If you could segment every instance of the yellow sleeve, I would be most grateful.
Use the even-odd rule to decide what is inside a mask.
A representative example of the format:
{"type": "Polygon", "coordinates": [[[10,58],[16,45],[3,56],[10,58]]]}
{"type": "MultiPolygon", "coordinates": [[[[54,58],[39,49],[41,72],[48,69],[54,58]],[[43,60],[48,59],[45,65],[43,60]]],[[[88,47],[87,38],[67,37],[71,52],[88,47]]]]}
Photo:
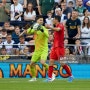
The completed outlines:
{"type": "Polygon", "coordinates": [[[32,34],[36,31],[30,28],[28,29],[27,30],[27,34],[32,34]]]}

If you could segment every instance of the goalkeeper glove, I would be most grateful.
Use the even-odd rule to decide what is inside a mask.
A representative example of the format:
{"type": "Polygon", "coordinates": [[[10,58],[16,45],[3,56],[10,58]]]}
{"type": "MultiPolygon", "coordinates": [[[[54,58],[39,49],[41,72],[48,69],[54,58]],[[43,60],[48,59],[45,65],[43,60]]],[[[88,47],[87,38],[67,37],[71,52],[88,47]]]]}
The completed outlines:
{"type": "Polygon", "coordinates": [[[35,23],[32,28],[35,30],[38,30],[39,24],[37,23],[35,23]]]}
{"type": "Polygon", "coordinates": [[[44,32],[42,25],[39,25],[37,29],[41,31],[42,32],[44,32]]]}

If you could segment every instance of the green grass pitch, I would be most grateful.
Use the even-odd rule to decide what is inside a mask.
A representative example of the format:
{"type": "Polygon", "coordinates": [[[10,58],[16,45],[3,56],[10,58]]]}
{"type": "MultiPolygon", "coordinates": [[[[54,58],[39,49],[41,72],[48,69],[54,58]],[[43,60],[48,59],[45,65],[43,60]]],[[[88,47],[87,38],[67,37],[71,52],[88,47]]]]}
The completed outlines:
{"type": "Polygon", "coordinates": [[[7,79],[3,78],[4,79],[0,79],[0,90],[90,90],[90,80],[80,80],[82,79],[78,80],[80,79],[75,79],[74,81],[70,83],[69,81],[68,83],[66,79],[56,79],[55,81],[51,82],[44,82],[42,81],[46,79],[37,79],[37,81],[35,82],[31,82],[27,81],[30,79],[28,78],[11,78],[7,79]]]}

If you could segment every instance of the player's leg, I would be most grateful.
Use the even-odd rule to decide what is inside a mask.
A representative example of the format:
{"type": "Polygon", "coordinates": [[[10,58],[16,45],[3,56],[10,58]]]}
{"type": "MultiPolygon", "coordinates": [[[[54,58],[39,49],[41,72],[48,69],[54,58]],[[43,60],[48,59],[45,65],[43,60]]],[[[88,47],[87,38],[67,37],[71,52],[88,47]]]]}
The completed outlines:
{"type": "Polygon", "coordinates": [[[40,56],[39,53],[35,52],[34,53],[32,57],[30,65],[30,69],[32,74],[32,79],[28,81],[36,81],[36,72],[35,63],[38,62],[39,58],[40,60],[40,56]]]}
{"type": "Polygon", "coordinates": [[[68,65],[64,63],[62,64],[61,62],[61,65],[66,72],[69,76],[68,81],[71,82],[72,82],[74,78],[68,65]]]}
{"type": "Polygon", "coordinates": [[[52,78],[53,71],[54,59],[51,59],[49,63],[48,75],[49,79],[53,79],[52,78]]]}
{"type": "Polygon", "coordinates": [[[31,61],[30,65],[30,69],[32,74],[32,79],[28,81],[36,81],[36,73],[35,62],[31,61]]]}
{"type": "Polygon", "coordinates": [[[49,63],[48,75],[49,78],[52,78],[53,69],[54,61],[52,58],[49,63]]]}
{"type": "Polygon", "coordinates": [[[51,49],[50,58],[49,64],[48,75],[48,80],[46,81],[51,81],[55,80],[55,74],[53,74],[53,69],[54,61],[57,60],[57,56],[55,52],[55,49],[53,48],[51,49]]]}
{"type": "Polygon", "coordinates": [[[60,63],[63,68],[64,70],[65,68],[66,73],[69,75],[70,79],[71,82],[73,80],[71,71],[67,64],[65,62],[65,57],[64,59],[65,52],[64,48],[58,48],[58,50],[56,50],[60,61],[60,63]]]}
{"type": "Polygon", "coordinates": [[[43,66],[44,66],[46,71],[47,71],[49,66],[48,65],[46,62],[48,54],[48,51],[45,51],[41,53],[41,57],[40,61],[43,66]]]}

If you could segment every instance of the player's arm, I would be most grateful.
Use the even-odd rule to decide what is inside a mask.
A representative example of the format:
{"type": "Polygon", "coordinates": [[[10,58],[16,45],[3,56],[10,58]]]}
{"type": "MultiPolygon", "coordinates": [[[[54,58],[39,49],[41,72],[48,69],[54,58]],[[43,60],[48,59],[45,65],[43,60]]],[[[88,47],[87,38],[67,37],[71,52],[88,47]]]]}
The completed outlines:
{"type": "Polygon", "coordinates": [[[49,29],[56,31],[60,31],[62,29],[59,27],[52,27],[49,29]]]}
{"type": "Polygon", "coordinates": [[[62,29],[59,27],[51,27],[50,25],[46,25],[46,28],[56,31],[60,31],[62,29]]]}
{"type": "Polygon", "coordinates": [[[34,32],[34,31],[30,26],[28,23],[24,28],[24,31],[18,36],[21,36],[25,34],[33,34],[34,32]]]}
{"type": "Polygon", "coordinates": [[[23,36],[25,34],[33,34],[35,30],[34,30],[30,28],[28,29],[23,31],[19,36],[23,36]]]}
{"type": "Polygon", "coordinates": [[[27,29],[26,33],[28,34],[32,34],[36,31],[34,29],[30,28],[28,29],[27,29]]]}

